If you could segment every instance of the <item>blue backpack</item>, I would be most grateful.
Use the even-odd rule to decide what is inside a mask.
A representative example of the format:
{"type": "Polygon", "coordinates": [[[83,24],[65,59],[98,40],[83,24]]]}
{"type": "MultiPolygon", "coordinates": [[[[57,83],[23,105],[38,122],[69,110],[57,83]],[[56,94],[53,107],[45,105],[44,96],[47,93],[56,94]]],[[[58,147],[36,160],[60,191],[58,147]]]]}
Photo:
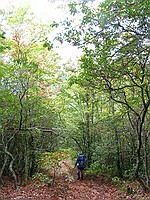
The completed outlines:
{"type": "Polygon", "coordinates": [[[84,156],[85,155],[83,155],[79,157],[78,160],[78,168],[84,169],[86,166],[86,160],[84,156]]]}

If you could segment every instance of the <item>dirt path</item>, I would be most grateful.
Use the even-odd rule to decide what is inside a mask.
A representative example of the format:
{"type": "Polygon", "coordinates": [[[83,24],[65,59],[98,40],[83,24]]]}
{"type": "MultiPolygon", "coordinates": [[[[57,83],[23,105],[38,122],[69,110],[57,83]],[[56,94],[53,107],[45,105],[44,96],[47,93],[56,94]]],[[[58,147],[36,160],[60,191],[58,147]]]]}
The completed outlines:
{"type": "Polygon", "coordinates": [[[68,193],[67,196],[69,196],[65,199],[70,200],[74,199],[83,200],[106,200],[104,199],[109,200],[117,199],[116,196],[118,196],[118,193],[116,189],[109,187],[103,184],[101,185],[93,180],[86,180],[82,181],[77,181],[72,184],[69,185],[69,189],[67,193],[68,193]]]}
{"type": "Polygon", "coordinates": [[[54,200],[150,200],[146,195],[133,197],[133,195],[128,196],[124,193],[123,192],[119,192],[112,184],[113,183],[108,183],[106,184],[103,177],[99,177],[89,178],[85,176],[84,180],[77,180],[77,170],[73,169],[68,169],[67,164],[69,163],[64,163],[63,166],[64,173],[59,174],[58,178],[57,176],[56,184],[50,186],[49,187],[47,183],[45,183],[44,182],[42,186],[35,185],[32,180],[27,186],[18,186],[18,190],[14,190],[12,182],[8,181],[6,182],[5,187],[0,186],[0,200],[54,200]],[[68,172],[70,173],[65,173],[68,172]]]}
{"type": "Polygon", "coordinates": [[[71,200],[75,199],[80,200],[110,200],[117,199],[116,196],[118,196],[118,191],[114,188],[113,188],[109,185],[103,184],[104,180],[102,177],[96,178],[96,176],[93,180],[93,178],[88,178],[85,174],[84,180],[77,180],[77,170],[75,169],[70,170],[70,174],[72,174],[74,179],[74,181],[73,182],[69,184],[66,198],[67,200],[71,200]]]}
{"type": "Polygon", "coordinates": [[[62,179],[57,179],[57,183],[52,186],[48,187],[47,184],[43,184],[43,186],[39,187],[35,186],[32,181],[29,185],[28,185],[24,187],[23,186],[19,186],[17,190],[14,190],[11,182],[7,182],[7,186],[3,188],[0,188],[0,195],[1,199],[8,200],[23,200],[27,199],[38,200],[75,200],[73,199],[80,200],[111,200],[118,199],[115,197],[119,194],[118,193],[116,189],[105,185],[100,183],[100,179],[99,182],[91,179],[86,179],[81,181],[79,180],[74,180],[73,182],[69,183],[69,182],[62,179]]]}

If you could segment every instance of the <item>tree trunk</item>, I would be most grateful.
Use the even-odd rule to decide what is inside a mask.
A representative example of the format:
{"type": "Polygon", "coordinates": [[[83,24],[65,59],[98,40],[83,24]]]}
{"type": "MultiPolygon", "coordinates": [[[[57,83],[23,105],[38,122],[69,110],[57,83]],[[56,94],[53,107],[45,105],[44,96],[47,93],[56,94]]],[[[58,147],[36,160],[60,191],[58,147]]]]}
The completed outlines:
{"type": "Polygon", "coordinates": [[[122,162],[120,149],[119,140],[118,133],[116,129],[115,132],[116,143],[117,157],[117,165],[118,175],[121,179],[123,177],[122,172],[122,162]]]}
{"type": "Polygon", "coordinates": [[[3,173],[8,159],[8,155],[6,155],[4,159],[4,162],[2,167],[0,171],[0,180],[3,184],[2,177],[3,173]]]}
{"type": "Polygon", "coordinates": [[[87,151],[86,149],[87,155],[87,166],[89,166],[91,162],[91,144],[92,144],[90,132],[90,121],[89,106],[89,95],[87,92],[86,97],[86,106],[87,112],[85,113],[86,117],[86,131],[87,145],[87,151]]]}
{"type": "Polygon", "coordinates": [[[144,166],[146,181],[146,185],[149,186],[150,184],[149,170],[147,169],[149,169],[148,166],[148,156],[147,145],[149,132],[147,135],[145,132],[144,137],[144,166]]]}
{"type": "Polygon", "coordinates": [[[25,186],[27,183],[28,179],[29,165],[28,151],[28,139],[26,135],[25,136],[25,176],[24,174],[25,178],[25,186]]]}
{"type": "Polygon", "coordinates": [[[139,178],[139,172],[141,161],[141,152],[142,142],[141,133],[138,133],[138,138],[137,151],[136,158],[136,162],[135,175],[134,173],[135,178],[139,178]]]}
{"type": "MultiPolygon", "coordinates": [[[[117,128],[114,124],[115,139],[116,144],[117,158],[117,167],[118,175],[121,179],[123,177],[122,172],[122,162],[120,148],[119,136],[118,133],[117,128]]],[[[111,108],[112,110],[111,111],[113,116],[115,114],[115,110],[114,103],[110,98],[111,108]]]]}
{"type": "Polygon", "coordinates": [[[11,153],[6,150],[8,149],[5,149],[6,154],[10,156],[11,157],[11,161],[9,165],[9,169],[12,174],[12,175],[14,179],[14,186],[16,190],[17,187],[17,177],[14,170],[13,171],[13,166],[15,159],[11,153]]]}

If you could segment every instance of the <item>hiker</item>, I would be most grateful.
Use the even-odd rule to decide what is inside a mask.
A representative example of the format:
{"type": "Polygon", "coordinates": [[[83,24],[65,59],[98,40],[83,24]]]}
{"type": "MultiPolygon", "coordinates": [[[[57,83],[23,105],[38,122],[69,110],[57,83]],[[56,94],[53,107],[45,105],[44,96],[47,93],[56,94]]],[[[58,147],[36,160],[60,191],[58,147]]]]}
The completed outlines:
{"type": "Polygon", "coordinates": [[[75,168],[77,165],[78,171],[78,180],[81,178],[83,181],[84,171],[84,170],[86,166],[86,159],[84,155],[85,154],[80,153],[82,154],[79,154],[79,156],[76,161],[75,164],[75,168]]]}

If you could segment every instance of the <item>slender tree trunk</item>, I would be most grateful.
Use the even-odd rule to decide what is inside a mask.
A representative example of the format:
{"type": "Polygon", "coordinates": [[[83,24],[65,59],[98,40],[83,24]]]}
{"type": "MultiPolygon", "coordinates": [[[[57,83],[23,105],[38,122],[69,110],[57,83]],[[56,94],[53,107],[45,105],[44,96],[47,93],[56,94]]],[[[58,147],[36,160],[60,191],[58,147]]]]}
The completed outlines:
{"type": "Polygon", "coordinates": [[[25,176],[24,174],[25,178],[25,185],[26,185],[28,180],[29,166],[29,161],[28,150],[29,152],[28,147],[28,139],[26,135],[25,136],[25,176]]]}
{"type": "Polygon", "coordinates": [[[90,121],[89,106],[89,95],[87,92],[86,97],[86,109],[88,110],[86,114],[86,131],[87,145],[87,166],[88,164],[88,167],[91,162],[91,145],[92,143],[90,133],[90,121]]]}
{"type": "MultiPolygon", "coordinates": [[[[121,179],[123,177],[122,172],[122,162],[120,148],[119,136],[118,133],[117,128],[118,127],[114,126],[115,138],[116,145],[117,157],[117,167],[118,175],[121,179]]],[[[110,98],[111,106],[112,111],[111,109],[112,115],[116,114],[115,113],[115,110],[114,103],[110,98]]]]}
{"type": "Polygon", "coordinates": [[[13,171],[13,166],[15,159],[11,153],[7,151],[9,150],[5,149],[6,154],[10,156],[11,158],[10,164],[9,165],[9,169],[12,174],[12,175],[14,179],[14,186],[16,190],[17,187],[17,177],[14,170],[13,171]]]}
{"type": "MultiPolygon", "coordinates": [[[[8,151],[8,146],[9,142],[13,139],[18,132],[19,131],[15,132],[14,132],[11,137],[6,141],[8,142],[5,142],[5,138],[4,135],[5,135],[3,132],[2,137],[2,142],[4,147],[4,151],[6,155],[6,158],[9,159],[7,157],[10,157],[11,159],[9,166],[9,169],[12,174],[12,175],[14,179],[14,186],[16,190],[17,186],[17,177],[14,170],[13,171],[13,166],[15,159],[13,155],[8,151]]],[[[7,164],[3,165],[3,167],[6,167],[4,166],[7,164]]]]}
{"type": "Polygon", "coordinates": [[[31,149],[32,151],[30,152],[32,152],[31,155],[30,169],[28,170],[30,170],[29,173],[29,174],[31,178],[34,173],[35,169],[35,153],[34,140],[33,136],[31,134],[31,144],[30,142],[31,149]]]}
{"type": "Polygon", "coordinates": [[[117,163],[118,175],[121,179],[123,177],[122,172],[122,162],[120,149],[119,140],[118,133],[116,129],[115,132],[116,143],[117,153],[117,163]]]}
{"type": "Polygon", "coordinates": [[[144,136],[144,165],[145,173],[146,181],[146,185],[149,186],[150,184],[149,170],[147,169],[149,169],[148,166],[148,155],[147,146],[148,138],[148,134],[145,133],[144,136]]]}
{"type": "Polygon", "coordinates": [[[0,180],[3,184],[2,177],[3,173],[8,159],[8,155],[5,155],[4,160],[2,167],[0,171],[0,180]]]}
{"type": "Polygon", "coordinates": [[[149,100],[145,106],[145,109],[142,116],[137,119],[137,124],[136,124],[138,139],[137,152],[136,163],[135,174],[135,178],[138,180],[145,191],[147,190],[147,188],[144,181],[139,177],[139,173],[140,165],[142,164],[141,161],[141,155],[142,141],[143,125],[145,120],[146,114],[148,110],[149,104],[150,106],[150,102],[149,100]]]}
{"type": "Polygon", "coordinates": [[[138,133],[138,141],[137,148],[136,161],[135,176],[135,178],[138,178],[139,176],[139,172],[141,161],[141,154],[142,140],[141,135],[142,134],[138,133]]]}

